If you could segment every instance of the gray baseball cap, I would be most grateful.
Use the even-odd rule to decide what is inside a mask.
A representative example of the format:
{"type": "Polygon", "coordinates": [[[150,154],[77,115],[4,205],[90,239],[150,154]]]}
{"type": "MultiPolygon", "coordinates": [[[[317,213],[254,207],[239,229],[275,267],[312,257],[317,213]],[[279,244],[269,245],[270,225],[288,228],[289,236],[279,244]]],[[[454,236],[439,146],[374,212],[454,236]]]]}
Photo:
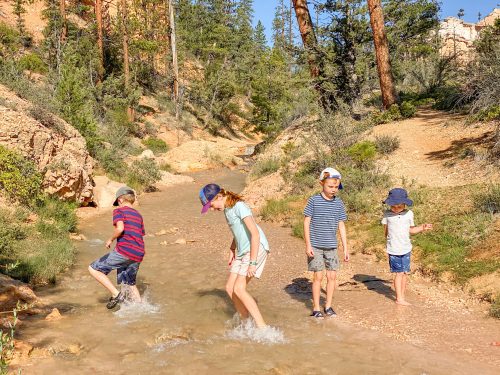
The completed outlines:
{"type": "Polygon", "coordinates": [[[127,186],[121,186],[117,191],[115,195],[115,202],[114,200],[113,206],[118,206],[118,198],[123,195],[130,194],[134,194],[135,196],[135,193],[133,189],[127,186]]]}

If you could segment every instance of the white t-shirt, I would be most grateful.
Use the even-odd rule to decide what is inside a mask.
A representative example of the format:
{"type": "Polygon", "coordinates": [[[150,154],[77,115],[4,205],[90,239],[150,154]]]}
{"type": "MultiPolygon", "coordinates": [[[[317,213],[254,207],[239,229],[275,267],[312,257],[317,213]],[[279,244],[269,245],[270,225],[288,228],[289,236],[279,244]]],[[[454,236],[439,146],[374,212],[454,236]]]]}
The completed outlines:
{"type": "Polygon", "coordinates": [[[397,214],[389,210],[384,212],[384,216],[381,222],[382,224],[387,225],[388,229],[387,242],[386,249],[387,253],[394,255],[404,255],[412,250],[412,244],[410,238],[410,227],[415,226],[414,221],[414,213],[410,210],[405,210],[397,214]]]}

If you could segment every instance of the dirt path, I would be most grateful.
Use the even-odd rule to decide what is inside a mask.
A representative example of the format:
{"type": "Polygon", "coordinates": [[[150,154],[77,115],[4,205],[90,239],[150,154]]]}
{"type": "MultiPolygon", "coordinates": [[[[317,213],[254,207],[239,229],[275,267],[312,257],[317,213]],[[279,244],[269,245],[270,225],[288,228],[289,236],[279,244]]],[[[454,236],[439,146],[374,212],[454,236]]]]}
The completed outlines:
{"type": "Polygon", "coordinates": [[[400,148],[387,157],[381,160],[380,166],[399,179],[405,178],[407,182],[415,181],[419,184],[437,186],[457,186],[475,182],[498,180],[498,174],[493,167],[483,162],[486,151],[484,147],[487,143],[492,141],[494,130],[492,125],[477,124],[468,126],[464,125],[465,120],[464,116],[452,115],[429,109],[419,111],[416,117],[406,120],[380,125],[373,129],[373,136],[388,135],[400,137],[400,148]]]}

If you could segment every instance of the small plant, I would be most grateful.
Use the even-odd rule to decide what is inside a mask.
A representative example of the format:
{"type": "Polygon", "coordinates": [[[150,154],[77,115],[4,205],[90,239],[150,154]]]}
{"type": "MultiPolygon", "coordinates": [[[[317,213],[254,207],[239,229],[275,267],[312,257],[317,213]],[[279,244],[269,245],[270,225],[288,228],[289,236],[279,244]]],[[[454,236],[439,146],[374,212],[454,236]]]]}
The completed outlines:
{"type": "Polygon", "coordinates": [[[135,160],[130,167],[127,176],[127,184],[133,188],[139,191],[150,190],[154,190],[154,184],[161,179],[161,175],[158,166],[154,160],[145,158],[140,160],[135,160]]]}
{"type": "Polygon", "coordinates": [[[168,172],[173,173],[174,171],[173,167],[168,163],[166,162],[164,162],[159,165],[159,169],[162,171],[164,171],[168,172]]]}
{"type": "Polygon", "coordinates": [[[42,74],[45,74],[47,71],[47,66],[39,55],[35,53],[29,53],[22,56],[17,62],[20,69],[42,74]]]}
{"type": "Polygon", "coordinates": [[[0,374],[8,374],[8,364],[13,355],[15,347],[14,344],[14,340],[15,328],[17,324],[17,310],[18,306],[12,310],[13,316],[13,320],[8,322],[9,328],[4,333],[4,328],[0,329],[0,374]]]}
{"type": "Polygon", "coordinates": [[[8,150],[0,145],[0,186],[10,199],[28,205],[33,205],[37,200],[39,196],[41,188],[42,178],[40,174],[37,170],[35,164],[12,151],[8,150]]]}
{"type": "Polygon", "coordinates": [[[353,159],[356,164],[360,165],[364,165],[368,164],[374,160],[376,155],[377,149],[375,143],[368,141],[362,141],[355,144],[350,147],[347,152],[348,152],[349,156],[353,159]]]}
{"type": "Polygon", "coordinates": [[[371,118],[371,122],[375,125],[384,124],[393,121],[401,119],[402,117],[399,107],[397,104],[393,104],[388,110],[381,112],[377,110],[372,113],[371,118]]]}
{"type": "Polygon", "coordinates": [[[381,154],[382,154],[386,155],[391,153],[398,149],[400,145],[400,141],[399,137],[395,136],[385,135],[381,135],[383,136],[377,136],[375,139],[375,143],[377,151],[381,154]]]}
{"type": "Polygon", "coordinates": [[[168,145],[162,140],[158,138],[150,137],[150,138],[143,140],[142,143],[156,155],[159,154],[167,152],[169,149],[168,145]]]}
{"type": "Polygon", "coordinates": [[[500,185],[496,184],[497,185],[490,185],[486,191],[478,194],[474,197],[475,202],[481,211],[483,212],[495,214],[496,213],[500,213],[500,185]]]}
{"type": "Polygon", "coordinates": [[[292,212],[292,210],[289,205],[289,200],[285,199],[275,200],[277,199],[271,199],[266,202],[260,213],[264,221],[279,221],[283,219],[292,212]]]}
{"type": "Polygon", "coordinates": [[[410,118],[414,116],[417,111],[416,107],[411,103],[406,101],[403,101],[399,108],[400,113],[403,118],[410,118]]]}
{"type": "Polygon", "coordinates": [[[280,159],[275,157],[266,159],[262,159],[256,162],[252,169],[251,175],[255,178],[259,178],[263,176],[271,174],[279,170],[281,163],[280,159]]]}
{"type": "Polygon", "coordinates": [[[498,294],[493,301],[490,307],[489,313],[490,315],[491,316],[495,318],[500,319],[500,297],[498,294]]]}
{"type": "Polygon", "coordinates": [[[49,112],[43,108],[39,106],[34,106],[30,108],[29,112],[32,117],[46,127],[54,130],[60,134],[64,134],[65,132],[64,126],[49,112]]]}

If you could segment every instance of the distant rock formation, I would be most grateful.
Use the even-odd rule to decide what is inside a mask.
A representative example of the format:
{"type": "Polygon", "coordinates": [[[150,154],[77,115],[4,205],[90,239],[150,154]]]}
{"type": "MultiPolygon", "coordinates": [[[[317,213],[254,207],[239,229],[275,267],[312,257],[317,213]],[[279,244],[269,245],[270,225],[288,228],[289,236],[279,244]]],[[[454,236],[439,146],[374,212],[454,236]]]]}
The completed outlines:
{"type": "Polygon", "coordinates": [[[483,19],[477,23],[469,23],[455,17],[447,17],[440,23],[439,35],[442,41],[442,46],[440,52],[442,56],[449,56],[456,54],[459,61],[466,62],[470,61],[473,57],[474,53],[474,43],[478,38],[482,30],[487,26],[493,25],[496,19],[500,17],[500,9],[496,8],[488,15],[483,19]]]}
{"type": "Polygon", "coordinates": [[[78,131],[61,119],[41,109],[18,97],[15,93],[0,85],[0,145],[17,152],[36,163],[38,169],[43,175],[43,189],[49,194],[68,201],[74,201],[84,204],[93,202],[93,191],[94,183],[92,176],[94,165],[94,161],[87,151],[85,139],[80,135],[78,131]]]}

